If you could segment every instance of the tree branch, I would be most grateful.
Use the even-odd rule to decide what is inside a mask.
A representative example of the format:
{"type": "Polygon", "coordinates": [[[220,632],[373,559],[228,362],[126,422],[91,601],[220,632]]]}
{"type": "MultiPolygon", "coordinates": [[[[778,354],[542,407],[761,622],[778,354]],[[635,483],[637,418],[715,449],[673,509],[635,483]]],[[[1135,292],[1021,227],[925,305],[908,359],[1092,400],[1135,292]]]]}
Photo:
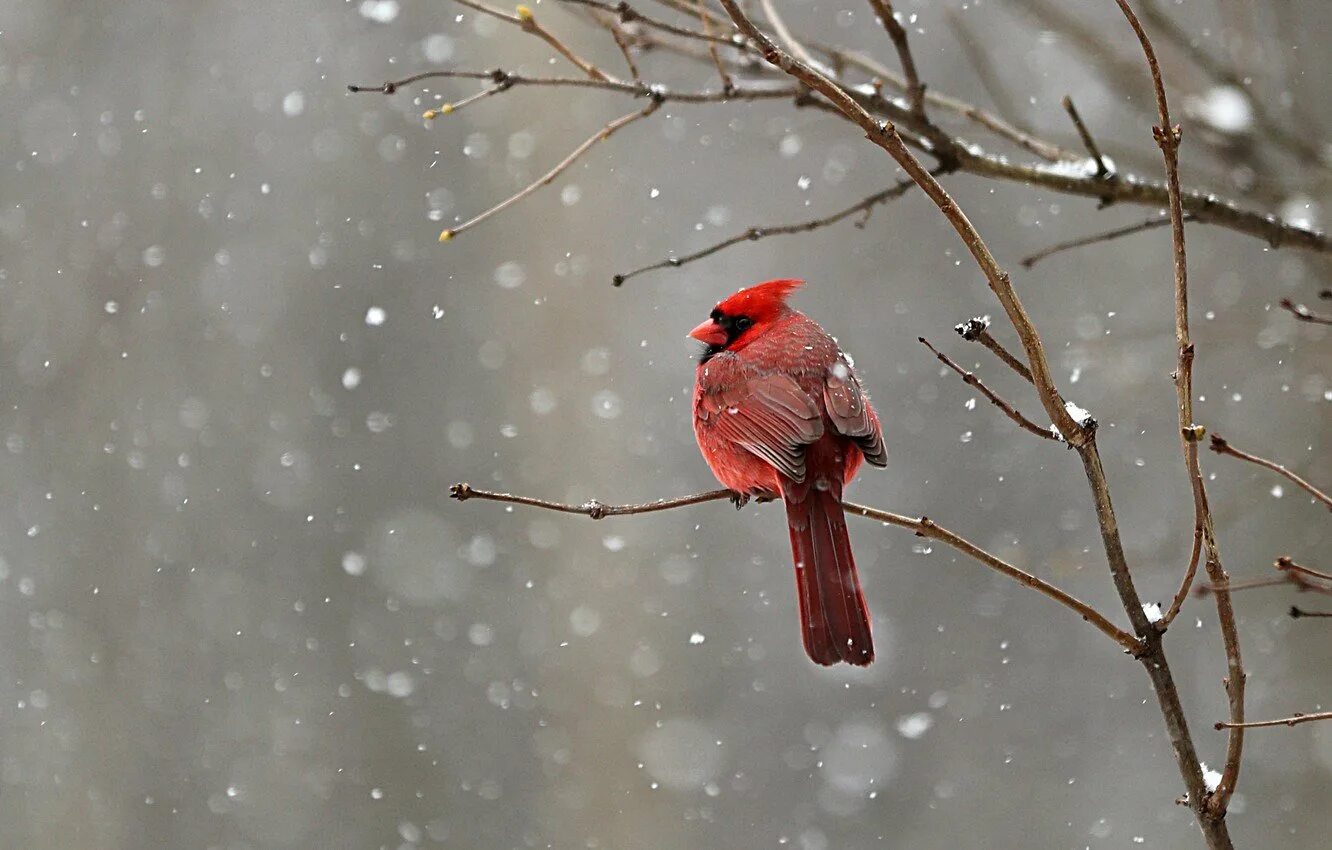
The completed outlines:
{"type": "MultiPolygon", "coordinates": [[[[1212,584],[1217,586],[1216,603],[1229,672],[1224,682],[1229,701],[1232,723],[1243,723],[1245,679],[1233,607],[1227,586],[1229,578],[1223,568],[1198,456],[1198,443],[1203,430],[1194,424],[1192,404],[1192,369],[1196,349],[1190,338],[1187,267],[1183,207],[1178,170],[1178,151],[1182,130],[1171,121],[1164,83],[1152,43],[1127,0],[1114,0],[1139,40],[1150,74],[1161,125],[1152,129],[1164,161],[1169,198],[1175,290],[1175,320],[1178,363],[1175,378],[1181,446],[1194,500],[1194,536],[1200,535],[1206,552],[1206,568],[1212,584]]],[[[1234,728],[1229,733],[1225,766],[1219,783],[1205,800],[1190,795],[1201,822],[1223,823],[1229,799],[1236,788],[1242,754],[1243,728],[1234,728]]],[[[1187,569],[1176,600],[1186,593],[1196,571],[1196,555],[1187,569]]],[[[1159,627],[1168,629],[1169,623],[1163,619],[1159,627]]],[[[1199,768],[1190,765],[1190,775],[1199,768]]]]}
{"type": "Polygon", "coordinates": [[[1227,722],[1223,721],[1214,723],[1214,728],[1218,730],[1240,728],[1257,728],[1281,726],[1294,726],[1302,723],[1332,719],[1332,712],[1307,713],[1297,713],[1289,717],[1270,720],[1239,723],[1227,722]]]}
{"type": "Polygon", "coordinates": [[[1314,498],[1332,510],[1332,497],[1302,477],[1289,470],[1286,466],[1235,448],[1219,434],[1212,434],[1210,446],[1211,450],[1219,454],[1231,456],[1249,462],[1277,473],[1306,491],[1314,498]]]}
{"type": "MultiPolygon", "coordinates": [[[[693,253],[678,257],[673,257],[623,273],[614,275],[612,281],[615,286],[619,286],[632,278],[647,272],[669,267],[680,267],[746,241],[757,241],[771,236],[788,235],[813,231],[839,222],[858,213],[868,213],[876,206],[901,196],[916,185],[915,181],[907,179],[861,200],[850,206],[824,217],[798,223],[782,225],[754,226],[693,253]]],[[[863,228],[863,220],[856,225],[863,228]]]]}
{"type": "MultiPolygon", "coordinates": [[[[1092,162],[1084,169],[1056,147],[1029,136],[970,105],[927,91],[928,104],[951,103],[980,125],[1019,144],[1051,162],[1036,164],[1017,163],[999,155],[989,154],[970,142],[939,133],[929,140],[903,136],[912,146],[925,150],[939,142],[949,164],[973,175],[1018,183],[1065,194],[1160,208],[1169,202],[1165,184],[1125,174],[1113,182],[1097,179],[1092,162]]],[[[693,103],[723,103],[733,100],[783,99],[800,96],[801,91],[787,87],[751,86],[726,90],[677,92],[661,85],[610,79],[532,77],[500,71],[440,70],[423,72],[378,85],[348,85],[349,91],[394,94],[399,88],[430,78],[508,79],[512,86],[548,86],[597,89],[638,97],[658,97],[664,102],[693,103]]],[[[1321,253],[1332,253],[1332,242],[1325,233],[1290,224],[1270,214],[1242,208],[1210,192],[1191,190],[1182,193],[1184,208],[1195,220],[1259,238],[1274,248],[1286,246],[1321,253]]],[[[867,109],[883,110],[907,121],[907,127],[916,124],[907,109],[892,110],[892,102],[874,93],[872,86],[845,88],[844,93],[867,109]]],[[[854,53],[837,54],[850,60],[854,53]]]]}
{"type": "Polygon", "coordinates": [[[1302,609],[1296,606],[1292,606],[1289,613],[1290,617],[1294,619],[1305,618],[1332,618],[1332,611],[1327,612],[1319,611],[1311,611],[1302,609]]]}
{"type": "Polygon", "coordinates": [[[1063,442],[1062,438],[1054,433],[1050,428],[1040,426],[1031,421],[1010,404],[991,390],[974,374],[965,370],[949,357],[939,351],[923,337],[918,337],[918,341],[924,345],[947,367],[962,377],[964,383],[977,389],[993,404],[1018,425],[1029,432],[1043,438],[1058,442],[1063,442]]]}
{"type": "MultiPolygon", "coordinates": [[[[845,501],[842,506],[847,513],[912,530],[918,536],[942,542],[965,555],[1072,610],[1127,651],[1132,652],[1139,644],[1134,637],[1116,626],[1093,607],[1038,577],[1014,566],[925,517],[911,517],[845,501]]],[[[473,498],[528,506],[565,513],[584,515],[594,519],[616,516],[656,512],[713,501],[737,498],[730,490],[714,490],[688,496],[639,504],[609,505],[593,500],[578,504],[561,503],[537,498],[477,489],[466,483],[457,483],[450,488],[450,497],[462,502],[473,498]]]]}
{"type": "Polygon", "coordinates": [[[1065,95],[1061,102],[1074,125],[1084,145],[1087,149],[1097,167],[1096,176],[1104,180],[1113,178],[1114,171],[1107,163],[1090,132],[1084,123],[1070,95],[1065,95]]]}
{"type": "Polygon", "coordinates": [[[391,95],[397,93],[399,88],[430,78],[453,78],[491,80],[497,83],[505,83],[510,87],[554,87],[596,89],[667,102],[698,104],[714,104],[742,101],[794,98],[801,93],[799,87],[766,85],[735,87],[729,92],[720,90],[676,91],[639,81],[635,82],[614,79],[604,80],[562,77],[536,77],[496,69],[487,71],[467,70],[439,70],[420,73],[398,80],[390,81],[377,85],[348,85],[348,91],[355,93],[377,93],[391,95]]]}
{"type": "MultiPolygon", "coordinates": [[[[1085,246],[1114,240],[1126,236],[1171,225],[1170,219],[1157,217],[1138,223],[1054,244],[1036,253],[1026,256],[1018,262],[1026,268],[1031,268],[1037,263],[1055,254],[1085,246]]],[[[1185,214],[1185,221],[1194,221],[1193,216],[1185,214]]]]}
{"type": "Polygon", "coordinates": [[[1290,298],[1284,298],[1279,302],[1281,307],[1291,313],[1297,320],[1309,323],[1325,325],[1332,325],[1332,316],[1327,316],[1315,313],[1302,304],[1297,305],[1290,298]]]}
{"type": "Polygon", "coordinates": [[[648,117],[661,107],[661,100],[654,99],[643,109],[629,113],[610,122],[582,143],[548,172],[513,195],[506,199],[460,224],[442,231],[439,237],[439,242],[445,242],[515,204],[538,189],[550,183],[597,143],[608,139],[620,129],[638,120],[648,117]]]}
{"type": "Polygon", "coordinates": [[[599,68],[577,55],[561,41],[537,22],[533,13],[529,7],[522,5],[517,6],[516,14],[512,15],[474,0],[453,0],[461,5],[512,24],[524,31],[541,39],[590,78],[603,81],[609,78],[599,68]]]}
{"type": "Polygon", "coordinates": [[[989,320],[988,316],[970,318],[965,322],[955,325],[954,329],[964,340],[979,342],[993,353],[1017,374],[1029,383],[1034,383],[1030,370],[1012,354],[988,332],[989,320]]]}
{"type": "Polygon", "coordinates": [[[1279,556],[1274,565],[1277,570],[1292,574],[1299,574],[1329,582],[1332,582],[1332,574],[1321,571],[1295,563],[1289,556],[1279,556]]]}
{"type": "Polygon", "coordinates": [[[905,79],[909,108],[921,121],[927,120],[924,105],[925,87],[920,80],[910,48],[906,31],[896,17],[891,0],[867,0],[890,38],[898,55],[905,79]]]}

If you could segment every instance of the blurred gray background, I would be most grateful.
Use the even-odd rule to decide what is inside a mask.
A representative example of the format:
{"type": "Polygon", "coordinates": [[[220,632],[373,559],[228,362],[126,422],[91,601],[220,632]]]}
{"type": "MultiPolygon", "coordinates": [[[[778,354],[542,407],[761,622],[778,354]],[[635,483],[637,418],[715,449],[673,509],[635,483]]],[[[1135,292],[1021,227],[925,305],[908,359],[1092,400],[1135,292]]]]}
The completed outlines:
{"type": "MultiPolygon", "coordinates": [[[[1000,310],[938,211],[915,193],[876,211],[868,223],[751,244],[610,288],[612,273],[703,246],[748,226],[822,216],[901,176],[845,122],[785,102],[667,107],[603,145],[529,201],[441,246],[436,234],[518,189],[634,101],[608,92],[516,89],[426,125],[421,110],[479,88],[454,81],[386,96],[345,90],[437,66],[568,74],[538,41],[446,2],[32,2],[0,1],[0,433],[0,844],[29,848],[960,848],[1200,847],[1145,675],[1100,635],[1051,602],[901,530],[851,521],[881,659],[867,671],[816,669],[801,651],[786,533],[779,509],[714,505],[604,522],[446,497],[453,481],[567,500],[642,501],[715,487],[689,430],[694,349],[682,335],[734,288],[778,275],[810,279],[796,300],[852,351],[884,419],[892,461],[851,488],[855,500],[932,517],[1099,606],[1121,623],[1077,457],[1016,429],[915,342],[924,334],[1034,414],[1039,404],[1011,375],[951,334],[955,321],[1000,310]]],[[[1062,388],[1099,418],[1107,470],[1143,599],[1169,600],[1188,556],[1191,505],[1176,442],[1169,246],[1164,230],[1062,256],[1025,272],[1015,262],[1032,249],[1152,214],[961,175],[946,180],[1006,265],[1043,333],[1062,388]]],[[[1327,485],[1330,334],[1274,307],[1283,295],[1313,303],[1329,279],[1327,262],[1222,230],[1190,227],[1200,422],[1327,485]]],[[[1071,92],[1106,150],[1125,170],[1159,174],[1139,53],[1112,2],[1078,4],[1077,13],[1129,69],[1131,97],[1028,2],[901,2],[926,81],[1078,146],[1058,99],[1071,92]],[[977,70],[960,44],[978,33],[994,70],[977,70]]],[[[1332,7],[1314,0],[1265,5],[1190,0],[1168,10],[1214,55],[1241,60],[1272,110],[1327,114],[1332,7]]],[[[1187,117],[1228,103],[1177,50],[1161,46],[1173,99],[1186,124],[1184,182],[1321,225],[1332,196],[1327,168],[1284,157],[1244,125],[1220,143],[1187,117]]],[[[1238,847],[1321,847],[1332,830],[1332,725],[1252,733],[1231,820],[1238,847]]],[[[1279,553],[1327,569],[1328,513],[1268,472],[1205,455],[1226,565],[1235,577],[1265,576],[1279,553]]],[[[1330,707],[1332,640],[1325,621],[1290,621],[1287,606],[1319,603],[1280,587],[1237,595],[1253,718],[1330,707]]],[[[1191,599],[1167,645],[1204,759],[1222,760],[1223,662],[1212,603],[1191,599]]],[[[799,31],[896,60],[864,3],[777,2],[799,31]]],[[[607,35],[547,1],[537,16],[615,74],[622,63],[607,35]]],[[[709,67],[650,52],[639,60],[651,78],[688,89],[717,85],[709,67]]],[[[949,127],[1026,160],[950,118],[949,127]]]]}

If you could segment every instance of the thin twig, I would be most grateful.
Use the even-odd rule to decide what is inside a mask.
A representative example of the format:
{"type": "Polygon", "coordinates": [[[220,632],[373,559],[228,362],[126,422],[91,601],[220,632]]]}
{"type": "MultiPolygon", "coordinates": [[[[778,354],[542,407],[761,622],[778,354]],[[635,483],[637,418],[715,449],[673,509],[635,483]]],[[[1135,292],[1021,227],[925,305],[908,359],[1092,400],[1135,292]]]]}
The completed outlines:
{"type": "MultiPolygon", "coordinates": [[[[813,67],[822,67],[803,44],[798,41],[786,25],[784,20],[778,12],[772,0],[758,0],[764,15],[768,21],[777,37],[783,42],[792,54],[807,65],[813,67]]],[[[739,26],[739,21],[735,22],[739,26]]]]}
{"type": "Polygon", "coordinates": [[[1296,573],[1329,582],[1332,582],[1332,574],[1321,571],[1295,563],[1289,556],[1279,556],[1274,565],[1277,570],[1292,574],[1296,573]]]}
{"type": "MultiPolygon", "coordinates": [[[[718,45],[714,41],[709,41],[708,50],[721,82],[723,91],[728,91],[734,89],[734,83],[719,53],[718,45]]],[[[712,25],[703,0],[697,0],[698,11],[701,25],[706,36],[712,37],[712,25]]]]}
{"type": "MultiPolygon", "coordinates": [[[[717,44],[734,45],[730,39],[707,32],[701,32],[678,26],[653,18],[640,12],[626,2],[611,3],[604,0],[559,0],[564,3],[584,6],[616,16],[621,24],[636,24],[682,38],[707,41],[717,44]]],[[[701,16],[711,26],[719,19],[704,10],[690,13],[701,16]]]]}
{"type": "Polygon", "coordinates": [[[1291,471],[1283,464],[1277,463],[1235,448],[1219,434],[1212,434],[1210,448],[1219,454],[1228,455],[1260,466],[1281,475],[1303,489],[1316,499],[1332,510],[1332,496],[1316,487],[1309,481],[1291,471]]]}
{"type": "Polygon", "coordinates": [[[1325,612],[1323,611],[1311,611],[1292,606],[1289,612],[1289,616],[1294,619],[1305,618],[1332,618],[1332,611],[1325,612]]]}
{"type": "MultiPolygon", "coordinates": [[[[1291,570],[1282,572],[1280,576],[1269,578],[1259,578],[1237,581],[1229,581],[1223,586],[1231,593],[1277,586],[1293,586],[1298,592],[1310,592],[1323,595],[1332,595],[1332,585],[1324,585],[1310,579],[1300,572],[1291,570]]],[[[1207,582],[1198,586],[1195,594],[1202,596],[1218,592],[1222,587],[1207,582]]]]}
{"type": "MultiPolygon", "coordinates": [[[[1157,217],[1138,223],[1058,243],[1020,259],[1020,264],[1026,268],[1031,268],[1039,262],[1055,254],[1085,246],[1114,240],[1126,236],[1160,228],[1171,225],[1170,219],[1157,217]]],[[[1192,215],[1185,215],[1185,221],[1193,221],[1192,215]]]]}
{"type": "Polygon", "coordinates": [[[1291,313],[1297,320],[1315,324],[1332,325],[1332,316],[1327,316],[1315,313],[1302,304],[1297,304],[1288,298],[1284,298],[1279,302],[1281,307],[1291,313]]]}
{"type": "Polygon", "coordinates": [[[906,84],[906,91],[910,110],[922,121],[926,120],[924,104],[925,87],[920,80],[905,29],[897,19],[891,0],[867,0],[884,28],[893,44],[899,58],[906,84]]]}
{"type": "Polygon", "coordinates": [[[800,87],[788,85],[772,85],[736,86],[729,93],[721,90],[676,91],[638,81],[634,82],[614,79],[601,80],[569,77],[536,77],[496,69],[487,71],[465,70],[442,70],[419,73],[405,78],[376,85],[348,85],[348,91],[355,93],[395,94],[400,88],[420,81],[433,78],[483,79],[506,84],[510,87],[560,87],[602,90],[668,102],[696,104],[719,104],[734,101],[746,101],[793,98],[801,93],[800,87]]]}
{"type": "Polygon", "coordinates": [[[489,87],[457,101],[444,103],[425,111],[422,116],[424,120],[431,121],[443,115],[448,115],[460,110],[474,103],[504,91],[509,87],[510,83],[504,82],[489,87]]]}
{"type": "Polygon", "coordinates": [[[1098,178],[1107,179],[1113,174],[1113,170],[1108,165],[1088,128],[1083,121],[1070,95],[1065,95],[1062,100],[1062,104],[1073,123],[1084,145],[1095,162],[1097,169],[1096,173],[1098,178]]]}
{"type": "MultiPolygon", "coordinates": [[[[842,506],[846,512],[911,530],[921,537],[938,540],[962,553],[1069,608],[1127,651],[1133,651],[1138,644],[1134,637],[1116,626],[1093,607],[1038,577],[1016,567],[925,517],[911,517],[845,501],[842,506]]],[[[661,511],[708,502],[736,498],[730,490],[715,490],[683,497],[640,504],[608,505],[594,499],[580,504],[561,503],[537,498],[476,489],[465,482],[452,485],[450,492],[452,498],[463,501],[473,498],[522,505],[566,513],[584,515],[594,519],[661,511]]]]}
{"type": "Polygon", "coordinates": [[[515,204],[540,188],[550,183],[597,143],[608,139],[620,129],[638,120],[648,117],[661,107],[661,101],[654,99],[643,109],[626,114],[610,122],[586,140],[549,171],[513,195],[462,223],[442,231],[439,237],[439,242],[445,242],[515,204]]]}
{"type": "Polygon", "coordinates": [[[1027,366],[1011,353],[988,332],[989,320],[987,316],[979,316],[955,325],[954,329],[964,340],[979,342],[987,348],[1028,383],[1034,383],[1032,375],[1027,366]]]}
{"type": "Polygon", "coordinates": [[[1216,730],[1239,728],[1256,728],[1282,726],[1289,727],[1308,722],[1332,719],[1332,711],[1313,713],[1296,713],[1290,717],[1261,721],[1253,721],[1238,724],[1224,721],[1213,723],[1216,730]]]}
{"type": "Polygon", "coordinates": [[[477,489],[466,483],[457,483],[450,487],[450,497],[458,501],[465,501],[471,498],[525,505],[560,512],[586,515],[594,520],[612,516],[632,515],[662,511],[708,502],[734,498],[735,493],[725,488],[671,499],[665,499],[639,504],[608,505],[593,499],[580,504],[567,504],[537,498],[477,489]]]}
{"type": "MultiPolygon", "coordinates": [[[[1231,593],[1280,586],[1285,587],[1294,584],[1287,575],[1278,577],[1231,580],[1226,586],[1231,593]]],[[[1193,592],[1200,597],[1216,592],[1218,588],[1208,583],[1198,583],[1193,592]]]]}
{"type": "Polygon", "coordinates": [[[512,24],[544,41],[563,57],[592,79],[606,80],[607,76],[596,66],[578,56],[552,33],[537,22],[533,13],[529,7],[522,5],[517,6],[515,14],[511,14],[484,4],[475,0],[453,0],[461,5],[512,24]]]}
{"type": "Polygon", "coordinates": [[[608,28],[627,65],[633,80],[641,82],[641,75],[632,54],[630,45],[621,27],[618,23],[611,21],[608,28]]]}
{"type": "MultiPolygon", "coordinates": [[[[1193,421],[1192,376],[1195,348],[1190,338],[1187,267],[1183,207],[1178,170],[1178,152],[1182,130],[1172,123],[1164,83],[1153,45],[1127,0],[1115,0],[1140,43],[1153,85],[1160,125],[1153,128],[1153,134],[1162,154],[1166,174],[1171,225],[1175,300],[1175,323],[1178,361],[1175,379],[1181,447],[1193,494],[1195,535],[1201,533],[1206,568],[1212,584],[1218,586],[1215,598],[1228,668],[1224,683],[1228,697],[1231,723],[1243,724],[1245,678],[1233,606],[1227,587],[1229,578],[1223,567],[1198,455],[1198,443],[1203,432],[1193,421]]],[[[1190,797],[1201,821],[1222,822],[1238,781],[1242,755],[1243,729],[1234,727],[1228,735],[1226,760],[1219,785],[1204,798],[1190,797]]],[[[1190,564],[1177,596],[1186,593],[1197,567],[1190,564]]],[[[1159,628],[1167,629],[1170,623],[1163,618],[1159,628]]]]}
{"type": "Polygon", "coordinates": [[[623,273],[614,275],[612,281],[615,286],[619,286],[630,279],[646,272],[669,267],[679,267],[719,252],[734,245],[749,241],[757,241],[771,236],[788,235],[813,231],[839,222],[860,212],[867,212],[878,205],[900,196],[916,185],[915,181],[907,179],[861,200],[850,206],[824,217],[794,224],[749,227],[741,232],[693,253],[678,257],[673,257],[623,273]]]}
{"type": "Polygon", "coordinates": [[[1041,427],[1023,415],[1014,407],[991,390],[974,374],[964,369],[949,357],[938,350],[923,337],[918,337],[918,341],[927,347],[939,361],[959,375],[966,384],[975,388],[1014,422],[1024,429],[1040,437],[1058,442],[1063,440],[1049,428],[1041,427]]]}

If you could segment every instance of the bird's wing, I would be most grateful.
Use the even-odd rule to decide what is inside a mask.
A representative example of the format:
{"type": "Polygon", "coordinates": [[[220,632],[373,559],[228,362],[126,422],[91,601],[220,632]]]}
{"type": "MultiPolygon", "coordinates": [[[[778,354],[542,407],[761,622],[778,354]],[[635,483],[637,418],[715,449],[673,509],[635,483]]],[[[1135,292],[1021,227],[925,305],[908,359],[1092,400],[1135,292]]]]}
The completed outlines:
{"type": "Polygon", "coordinates": [[[823,426],[819,407],[792,377],[778,373],[747,378],[733,385],[704,391],[695,410],[701,424],[717,436],[742,448],[772,465],[781,474],[794,481],[804,481],[806,474],[805,447],[822,436],[823,426]]]}
{"type": "Polygon", "coordinates": [[[880,423],[850,364],[839,358],[830,368],[825,377],[824,386],[824,397],[829,418],[837,432],[853,439],[861,450],[867,462],[878,467],[886,466],[887,456],[880,423]]]}

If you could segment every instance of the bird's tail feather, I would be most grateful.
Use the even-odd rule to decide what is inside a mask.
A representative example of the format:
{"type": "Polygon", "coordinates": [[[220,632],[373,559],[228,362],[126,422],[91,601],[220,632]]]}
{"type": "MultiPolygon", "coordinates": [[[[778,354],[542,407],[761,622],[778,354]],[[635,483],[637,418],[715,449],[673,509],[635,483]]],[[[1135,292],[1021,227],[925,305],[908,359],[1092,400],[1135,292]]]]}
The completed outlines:
{"type": "Polygon", "coordinates": [[[818,664],[827,665],[843,662],[858,666],[869,665],[874,657],[868,610],[858,579],[841,500],[842,481],[821,479],[811,482],[793,483],[783,488],[795,566],[803,640],[809,657],[818,664]]]}

